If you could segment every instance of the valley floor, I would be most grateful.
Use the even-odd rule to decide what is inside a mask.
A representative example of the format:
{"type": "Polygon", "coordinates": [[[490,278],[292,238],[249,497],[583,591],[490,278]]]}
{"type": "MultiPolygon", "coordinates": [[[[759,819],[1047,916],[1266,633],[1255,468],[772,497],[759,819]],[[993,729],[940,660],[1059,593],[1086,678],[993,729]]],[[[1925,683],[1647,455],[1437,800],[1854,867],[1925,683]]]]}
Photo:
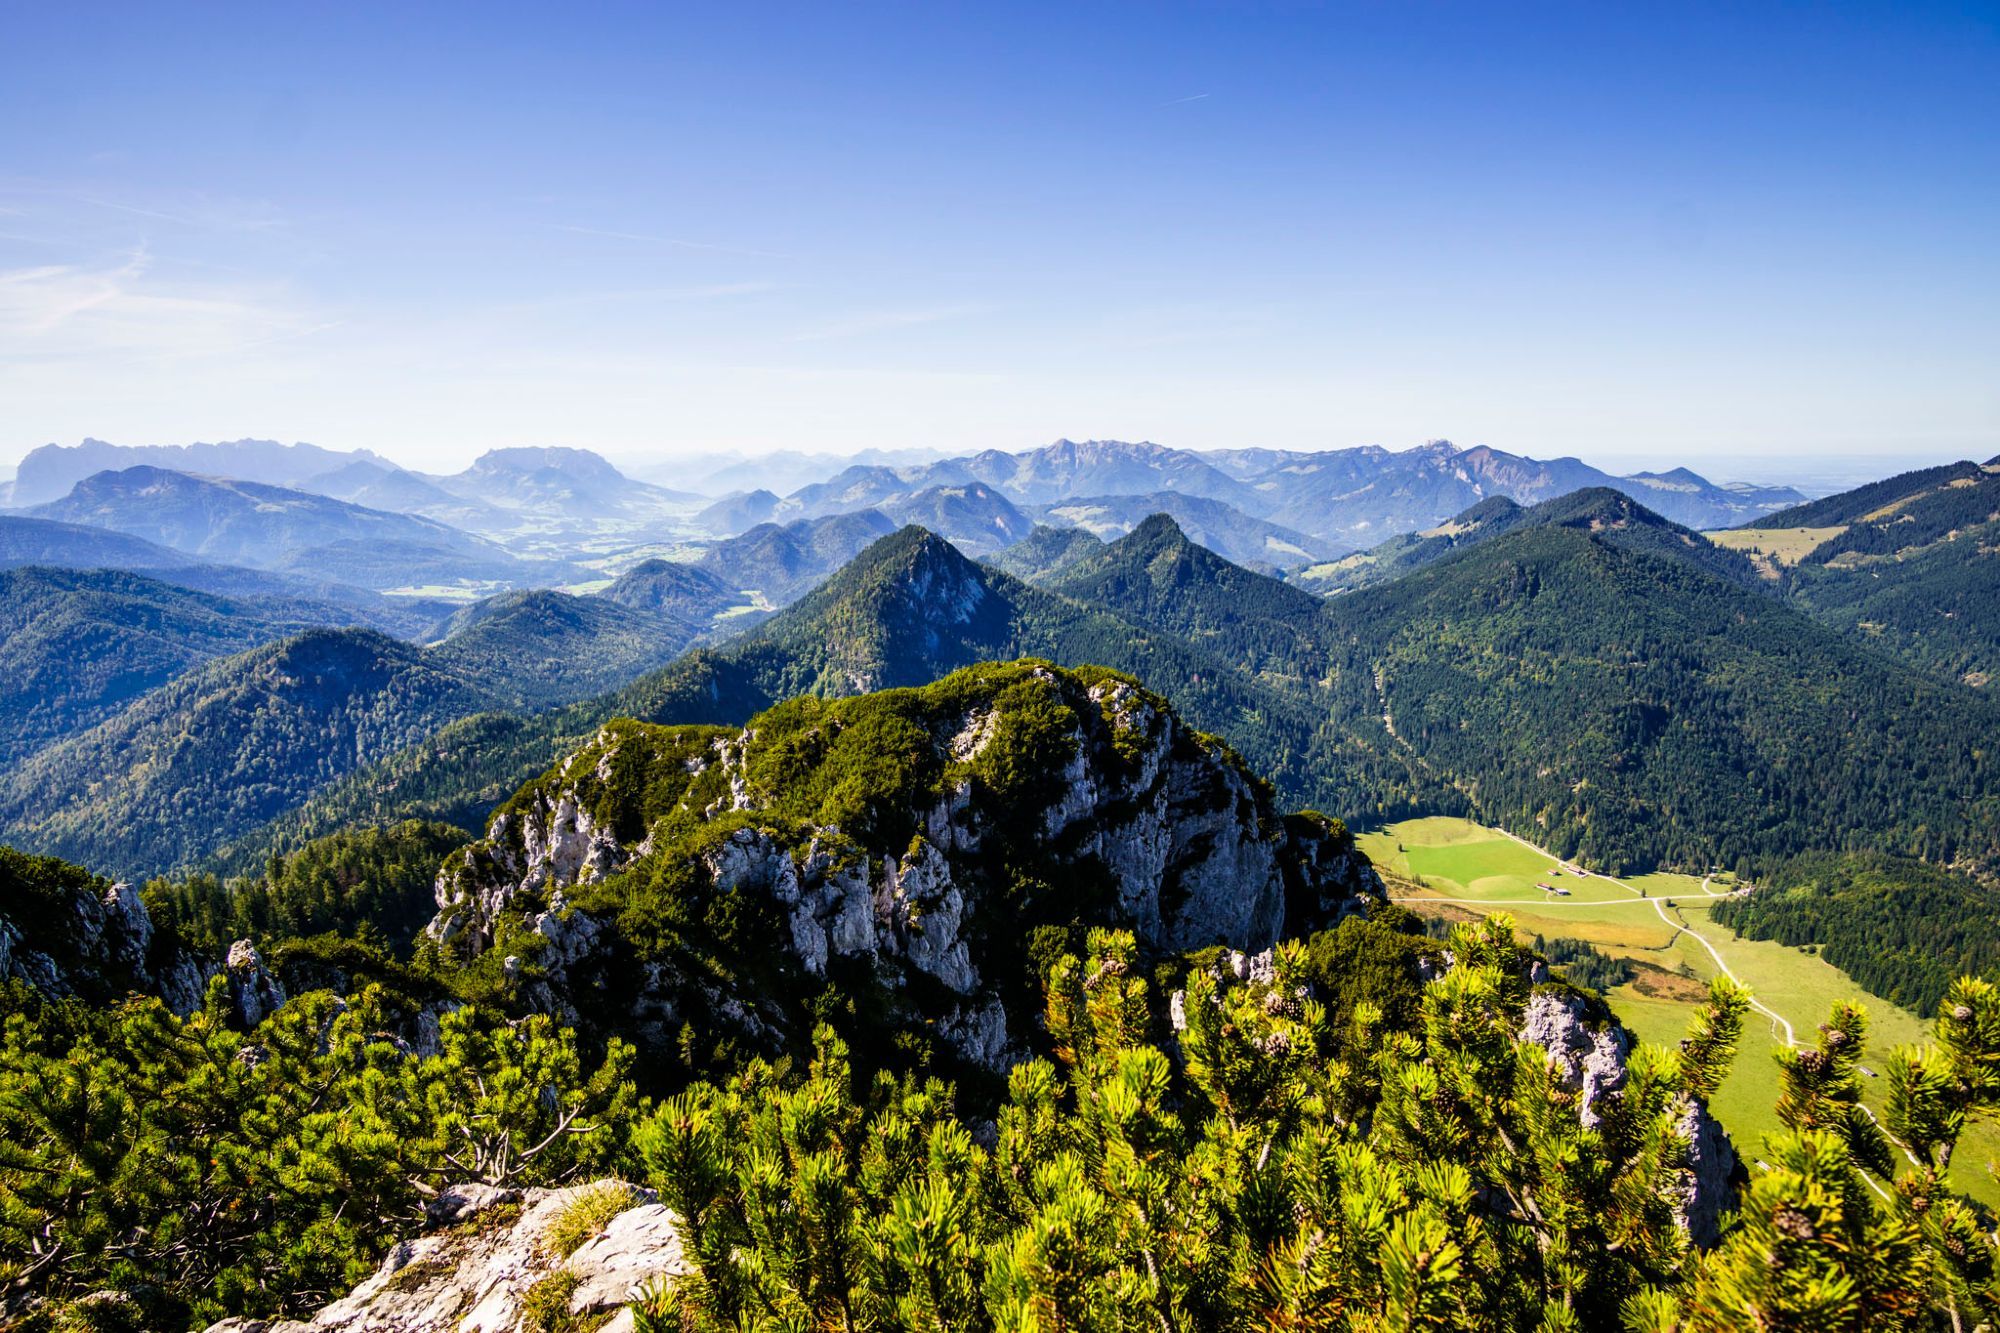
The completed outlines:
{"type": "MultiPolygon", "coordinates": [[[[1427,915],[1452,917],[1503,910],[1512,915],[1523,938],[1574,938],[1638,966],[1638,976],[1606,993],[1616,1012],[1638,1038],[1658,1044],[1680,1040],[1710,978],[1723,971],[1752,989],[1759,1021],[1747,1023],[1735,1068],[1714,1099],[1714,1109],[1747,1159],[1757,1161],[1762,1135],[1778,1127],[1772,1110],[1779,1092],[1779,1072],[1773,1057],[1781,1045],[1807,1042],[1837,1000],[1859,999],[1871,1019],[1865,1068],[1875,1071],[1890,1048],[1928,1041],[1929,1022],[1862,989],[1818,955],[1772,942],[1745,939],[1711,920],[1711,907],[1736,889],[1730,878],[1658,873],[1621,879],[1579,872],[1534,845],[1505,832],[1457,818],[1434,817],[1406,821],[1358,836],[1359,845],[1390,880],[1391,897],[1427,915]]],[[[2000,1161],[2000,1125],[1980,1124],[1968,1128],[1952,1171],[1955,1187],[1990,1204],[2000,1205],[2000,1187],[1988,1165],[2000,1161]]],[[[1879,1078],[1870,1078],[1863,1099],[1879,1115],[1886,1091],[1879,1078]]]]}

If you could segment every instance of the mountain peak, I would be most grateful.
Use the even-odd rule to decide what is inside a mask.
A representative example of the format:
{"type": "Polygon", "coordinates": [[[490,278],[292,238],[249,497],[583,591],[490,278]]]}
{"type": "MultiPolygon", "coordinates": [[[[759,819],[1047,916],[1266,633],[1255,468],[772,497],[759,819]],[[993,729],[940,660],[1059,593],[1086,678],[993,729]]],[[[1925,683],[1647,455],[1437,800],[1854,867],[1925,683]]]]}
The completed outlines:
{"type": "Polygon", "coordinates": [[[1125,536],[1110,544],[1114,548],[1166,552],[1199,549],[1176,520],[1168,513],[1158,512],[1147,516],[1125,536]]]}
{"type": "Polygon", "coordinates": [[[607,459],[591,450],[559,446],[512,447],[489,450],[478,458],[469,470],[476,472],[529,472],[552,469],[581,477],[624,480],[623,475],[607,459]]]}

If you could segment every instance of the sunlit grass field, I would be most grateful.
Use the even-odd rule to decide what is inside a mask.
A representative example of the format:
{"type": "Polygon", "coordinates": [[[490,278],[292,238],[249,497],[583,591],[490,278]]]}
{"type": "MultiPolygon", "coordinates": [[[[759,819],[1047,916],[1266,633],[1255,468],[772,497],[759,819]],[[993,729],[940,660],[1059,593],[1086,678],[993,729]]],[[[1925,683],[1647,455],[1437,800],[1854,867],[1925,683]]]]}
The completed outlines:
{"type": "MultiPolygon", "coordinates": [[[[1910,1012],[1866,992],[1814,952],[1739,937],[1710,918],[1713,902],[1698,876],[1660,873],[1615,880],[1563,874],[1557,860],[1500,832],[1462,819],[1436,817],[1407,821],[1357,836],[1360,847],[1381,869],[1409,883],[1410,906],[1422,911],[1424,898],[1436,899],[1439,913],[1507,911],[1522,939],[1572,937],[1641,965],[1638,979],[1609,991],[1607,999],[1634,1035],[1648,1042],[1678,1042],[1717,967],[1695,934],[1706,940],[1762,1003],[1791,1022],[1800,1043],[1810,1043],[1835,1002],[1852,999],[1865,1004],[1871,1022],[1864,1068],[1877,1072],[1891,1047],[1927,1040],[1929,1024],[1910,1012]],[[1536,886],[1554,882],[1572,890],[1568,897],[1551,896],[1536,886]]],[[[1783,1043],[1777,1024],[1755,1011],[1748,1017],[1737,1061],[1711,1107],[1729,1129],[1743,1157],[1760,1158],[1762,1136],[1778,1127],[1773,1111],[1781,1083],[1774,1055],[1783,1043]]],[[[1986,1167],[2000,1160],[2000,1128],[1980,1123],[1965,1134],[1951,1174],[1957,1187],[1989,1203],[2000,1205],[2000,1191],[1986,1167]]],[[[1885,1092],[1880,1079],[1865,1079],[1864,1100],[1880,1114],[1885,1092]]],[[[1712,890],[1726,893],[1732,885],[1718,881],[1712,890]]]]}
{"type": "Polygon", "coordinates": [[[1748,554],[1766,555],[1783,566],[1795,564],[1815,548],[1846,530],[1844,526],[1806,528],[1741,528],[1712,531],[1704,534],[1713,544],[1748,554]]]}

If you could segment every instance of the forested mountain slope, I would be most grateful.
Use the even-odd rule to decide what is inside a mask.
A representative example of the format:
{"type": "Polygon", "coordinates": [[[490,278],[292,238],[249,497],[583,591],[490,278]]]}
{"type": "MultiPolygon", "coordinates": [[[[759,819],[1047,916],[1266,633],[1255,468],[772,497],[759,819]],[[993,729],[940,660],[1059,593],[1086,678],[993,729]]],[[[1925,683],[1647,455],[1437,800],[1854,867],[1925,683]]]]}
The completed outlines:
{"type": "Polygon", "coordinates": [[[1048,579],[1103,548],[1105,542],[1083,528],[1037,525],[1026,538],[986,558],[986,563],[1026,582],[1040,586],[1048,579]]]}
{"type": "Polygon", "coordinates": [[[1245,662],[1305,690],[1326,719],[1319,753],[1339,752],[1330,807],[1362,820],[1462,799],[1465,809],[1611,867],[1760,863],[1811,848],[1873,847],[1944,861],[2000,852],[1986,823],[2000,794],[2000,773],[1982,739],[2000,725],[1990,701],[1943,685],[1818,626],[1761,588],[1742,560],[1608,492],[1556,500],[1536,518],[1383,585],[1309,605],[1304,592],[1244,570],[1229,570],[1155,524],[1058,576],[1056,585],[1136,621],[1197,638],[1218,658],[1245,662]]]}
{"type": "Polygon", "coordinates": [[[733,591],[758,593],[770,606],[782,606],[796,599],[867,548],[869,544],[896,530],[896,524],[873,509],[782,523],[764,523],[708,549],[696,566],[712,574],[733,591]]]}
{"type": "Polygon", "coordinates": [[[1904,474],[1788,510],[1743,529],[1712,534],[1718,540],[1753,552],[1774,589],[1825,624],[1907,661],[1940,678],[1984,689],[2000,674],[2000,503],[2000,468],[1964,462],[1904,474]]]}
{"type": "Polygon", "coordinates": [[[1269,571],[1285,569],[1335,553],[1345,547],[1255,517],[1223,501],[1171,491],[1157,491],[1139,495],[1078,496],[1040,508],[1045,521],[1075,525],[1106,541],[1128,533],[1155,514],[1168,515],[1197,542],[1236,563],[1269,571]]]}
{"type": "Polygon", "coordinates": [[[1620,491],[1597,486],[1571,492],[1526,508],[1496,496],[1469,508],[1438,528],[1394,538],[1371,550],[1297,572],[1291,580],[1313,591],[1334,594],[1388,582],[1459,552],[1524,528],[1563,526],[1591,532],[1614,545],[1691,562],[1719,576],[1750,586],[1756,579],[1756,567],[1741,553],[1720,547],[1693,530],[1665,518],[1620,491]]]}
{"type": "Polygon", "coordinates": [[[1978,478],[1984,470],[1976,463],[1962,461],[1931,468],[1915,470],[1781,510],[1740,526],[1760,528],[1818,528],[1851,524],[1957,481],[1978,478]]]}
{"type": "Polygon", "coordinates": [[[132,573],[24,567],[0,572],[0,714],[0,768],[10,765],[48,744],[104,720],[142,694],[193,667],[320,624],[353,623],[353,613],[323,603],[250,601],[207,595],[132,573]]]}
{"type": "Polygon", "coordinates": [[[197,857],[232,835],[268,820],[334,779],[491,702],[483,683],[430,665],[421,649],[370,631],[317,629],[198,669],[151,693],[104,724],[39,752],[0,777],[0,835],[24,847],[84,862],[124,877],[141,878],[197,857]]]}
{"type": "Polygon", "coordinates": [[[1514,532],[1392,583],[1328,602],[1327,615],[1341,642],[1334,673],[1342,718],[1375,717],[1409,753],[1462,788],[1486,816],[1529,830],[1565,854],[1578,851],[1608,866],[1754,864],[1809,849],[1862,848],[1896,851],[1939,862],[1995,857],[2000,771],[1989,738],[2000,733],[2000,712],[1985,698],[1944,685],[1814,624],[1782,602],[1684,561],[1633,550],[1584,529],[1551,525],[1514,532]]]}
{"type": "Polygon", "coordinates": [[[485,681],[492,696],[514,707],[544,707],[612,689],[663,665],[684,651],[708,626],[666,612],[639,610],[600,597],[578,596],[547,590],[499,594],[457,612],[440,627],[439,639],[425,655],[432,666],[485,681]]]}

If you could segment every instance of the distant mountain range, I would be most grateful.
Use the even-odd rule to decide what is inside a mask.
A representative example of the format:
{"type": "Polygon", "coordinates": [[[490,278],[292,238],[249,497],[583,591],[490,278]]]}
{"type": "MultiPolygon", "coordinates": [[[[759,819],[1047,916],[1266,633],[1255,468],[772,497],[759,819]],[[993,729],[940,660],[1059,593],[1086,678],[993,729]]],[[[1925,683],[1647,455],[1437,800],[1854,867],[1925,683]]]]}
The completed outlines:
{"type": "Polygon", "coordinates": [[[488,451],[461,473],[434,475],[405,469],[367,450],[340,452],[311,446],[247,440],[220,445],[118,446],[92,440],[77,446],[43,446],[23,460],[8,503],[30,510],[66,500],[75,487],[103,473],[146,467],[213,479],[281,486],[369,509],[425,519],[505,543],[519,554],[565,552],[596,540],[628,536],[682,523],[706,501],[702,496],[633,480],[592,451],[567,448],[513,448],[488,451]]]}
{"type": "Polygon", "coordinates": [[[1244,449],[1201,452],[1141,442],[1060,440],[1043,448],[910,460],[910,454],[874,452],[843,461],[822,455],[777,455],[689,475],[697,486],[743,485],[716,500],[635,480],[593,452],[565,447],[491,450],[463,472],[437,476],[403,469],[376,455],[244,441],[228,445],[124,449],[94,441],[67,449],[45,446],[24,462],[14,504],[48,503],[55,487],[127,465],[143,464],[282,484],[371,509],[426,518],[505,543],[514,553],[573,558],[626,544],[735,536],[757,526],[877,509],[894,522],[920,522],[979,555],[999,550],[1040,522],[1086,526],[1100,537],[1127,533],[1151,512],[1167,512],[1237,561],[1276,571],[1313,564],[1403,533],[1431,529],[1484,499],[1503,496],[1525,506],[1594,486],[1619,490],[1673,521],[1700,529],[1735,526],[1801,503],[1806,497],[1788,487],[1718,486],[1686,469],[1617,477],[1571,458],[1540,461],[1484,447],[1461,449],[1441,440],[1399,452],[1372,446],[1318,452],[1244,449]]]}
{"type": "Polygon", "coordinates": [[[497,544],[430,519],[368,508],[305,491],[234,479],[200,476],[143,465],[89,476],[62,498],[32,508],[28,516],[121,532],[210,562],[306,573],[374,589],[462,583],[503,584],[560,581],[566,571],[536,568],[497,544]]]}
{"type": "MultiPolygon", "coordinates": [[[[1163,685],[1201,726],[1224,736],[1272,773],[1289,798],[1371,820],[1442,808],[1529,828],[1559,848],[1613,866],[1730,863],[1779,856],[1859,835],[1906,853],[2000,852],[1982,812],[2000,802],[2000,778],[1977,739],[2000,728],[1994,703],[1958,686],[1936,683],[1813,620],[1772,593],[1742,558],[1608,490],[1526,510],[1523,523],[1373,587],[1330,600],[1224,561],[1160,516],[1113,543],[1069,552],[1041,591],[968,561],[950,545],[914,527],[881,539],[803,599],[740,638],[591,703],[479,733],[479,762],[443,768],[389,760],[370,795],[325,796],[320,815],[355,807],[477,822],[476,793],[507,785],[605,717],[728,721],[732,700],[757,708],[798,692],[848,693],[922,681],[970,661],[1027,654],[1117,666],[1163,685]],[[1854,783],[1810,783],[1801,774],[1855,773],[1854,783]]],[[[457,743],[439,739],[435,753],[462,753],[457,743]]]]}
{"type": "MultiPolygon", "coordinates": [[[[315,574],[274,572],[238,566],[195,562],[187,553],[104,528],[0,513],[0,570],[37,565],[54,569],[143,571],[162,582],[200,592],[238,598],[329,603],[354,617],[355,621],[401,636],[417,636],[450,610],[450,603],[430,598],[386,595],[315,574]]],[[[324,623],[347,623],[337,617],[324,623]]]]}
{"type": "Polygon", "coordinates": [[[1570,457],[1543,462],[1484,447],[1462,450],[1443,440],[1398,453],[1372,446],[1324,452],[1257,450],[1199,452],[1143,443],[1065,440],[1023,453],[986,452],[911,468],[853,467],[785,497],[776,511],[814,515],[873,505],[934,486],[985,482],[1019,505],[1042,506],[1047,517],[1059,506],[1079,499],[1169,493],[1211,501],[1249,517],[1315,539],[1322,553],[1373,545],[1386,536],[1434,526],[1481,500],[1498,494],[1528,504],[1594,486],[1626,492],[1668,518],[1695,527],[1731,526],[1800,502],[1806,497],[1787,487],[1718,486],[1685,469],[1617,478],[1570,457]]]}
{"type": "Polygon", "coordinates": [[[391,468],[387,460],[367,450],[338,451],[304,443],[287,445],[267,440],[243,439],[229,442],[155,446],[125,446],[88,438],[75,446],[44,445],[31,451],[19,464],[7,504],[21,509],[63,498],[78,483],[99,472],[144,466],[295,487],[315,476],[356,463],[391,468]]]}

